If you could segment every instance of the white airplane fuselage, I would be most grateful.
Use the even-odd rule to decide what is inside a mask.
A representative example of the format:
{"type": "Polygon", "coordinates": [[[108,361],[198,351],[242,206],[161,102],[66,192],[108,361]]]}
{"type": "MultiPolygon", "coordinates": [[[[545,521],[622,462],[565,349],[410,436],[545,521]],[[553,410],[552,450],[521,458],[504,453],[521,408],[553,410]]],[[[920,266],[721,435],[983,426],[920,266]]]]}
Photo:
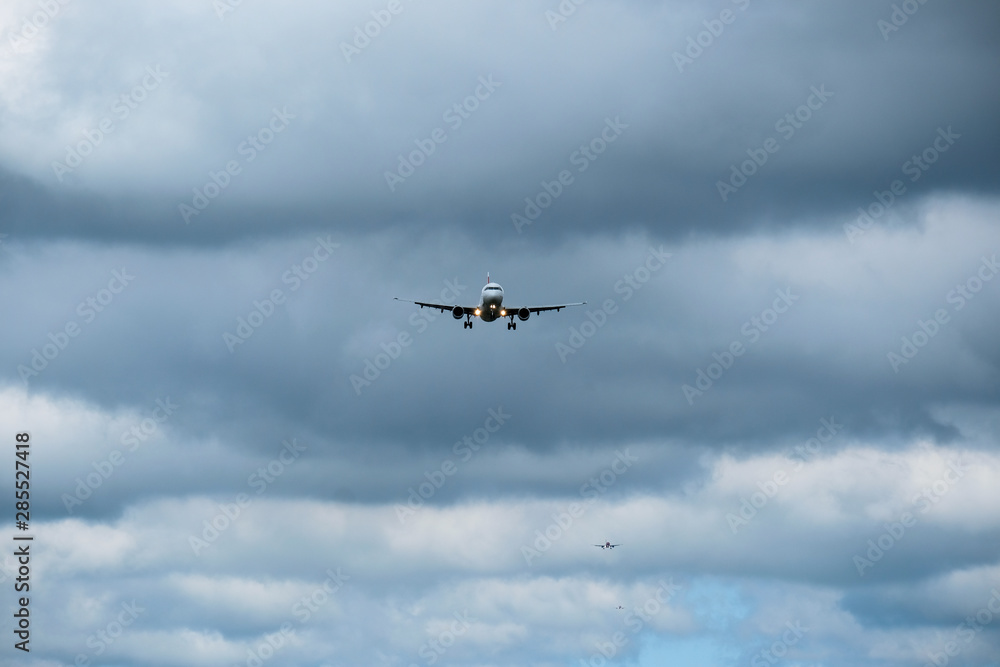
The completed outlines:
{"type": "Polygon", "coordinates": [[[502,306],[504,294],[502,288],[499,284],[492,282],[488,282],[482,290],[481,295],[480,305],[478,309],[477,316],[484,321],[491,322],[499,318],[508,315],[502,306]]]}

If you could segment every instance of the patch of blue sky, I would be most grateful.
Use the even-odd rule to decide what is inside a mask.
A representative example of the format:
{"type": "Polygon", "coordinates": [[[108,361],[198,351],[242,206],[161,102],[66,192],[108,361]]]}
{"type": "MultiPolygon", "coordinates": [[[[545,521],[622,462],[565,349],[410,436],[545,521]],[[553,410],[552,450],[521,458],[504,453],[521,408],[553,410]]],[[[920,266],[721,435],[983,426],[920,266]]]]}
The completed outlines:
{"type": "Polygon", "coordinates": [[[683,665],[713,667],[736,667],[739,651],[725,646],[711,637],[666,638],[661,636],[648,636],[641,643],[637,667],[661,667],[665,665],[683,665]]]}
{"type": "Polygon", "coordinates": [[[692,579],[683,595],[681,605],[691,613],[702,630],[717,632],[726,632],[731,630],[733,625],[748,617],[752,610],[742,594],[740,587],[715,578],[692,579]]]}

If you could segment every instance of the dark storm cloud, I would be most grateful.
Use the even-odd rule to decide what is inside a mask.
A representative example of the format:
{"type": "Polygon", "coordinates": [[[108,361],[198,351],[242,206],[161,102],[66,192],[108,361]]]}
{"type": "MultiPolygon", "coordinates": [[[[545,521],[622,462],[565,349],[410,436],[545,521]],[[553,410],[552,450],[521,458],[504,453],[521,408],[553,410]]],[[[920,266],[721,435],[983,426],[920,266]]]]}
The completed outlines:
{"type": "MultiPolygon", "coordinates": [[[[166,15],[179,26],[201,27],[212,35],[180,51],[164,38],[125,42],[122,48],[135,65],[118,71],[90,67],[100,50],[79,59],[78,35],[98,25],[83,11],[52,25],[50,51],[20,56],[23,63],[58,69],[61,78],[32,82],[38,93],[64,86],[61,114],[43,106],[24,138],[9,137],[8,169],[26,172],[36,183],[22,182],[14,190],[11,232],[200,242],[321,225],[344,230],[403,222],[441,223],[481,230],[491,241],[516,233],[511,215],[522,214],[565,169],[574,179],[523,233],[544,236],[636,226],[666,238],[696,231],[743,232],[750,226],[810,225],[869,204],[873,193],[902,178],[909,198],[941,188],[983,192],[995,190],[998,95],[989,75],[1000,63],[990,28],[1000,21],[995,7],[978,4],[927,5],[884,40],[877,25],[893,8],[859,3],[788,8],[722,3],[696,10],[668,5],[587,6],[552,32],[538,8],[523,6],[474,12],[430,4],[409,6],[348,64],[338,48],[367,17],[342,7],[324,21],[302,22],[285,10],[244,6],[221,22],[197,13],[166,15]],[[118,126],[62,184],[49,165],[107,115],[118,126]],[[178,206],[193,203],[232,159],[241,170],[191,225],[184,225],[178,206]],[[169,75],[123,120],[108,110],[144,80],[142,64],[161,66],[169,75]],[[253,154],[245,141],[265,131],[275,108],[292,115],[287,128],[253,154]],[[940,128],[958,137],[924,170],[905,163],[932,147],[940,128]],[[724,8],[734,12],[734,21],[712,40],[699,36],[724,8]],[[674,56],[690,49],[688,39],[710,42],[692,62],[678,67],[674,56]],[[385,173],[403,174],[414,150],[422,164],[390,189],[385,173]],[[768,160],[745,179],[731,170],[754,156],[768,160]],[[461,23],[464,34],[477,36],[476,48],[451,32],[461,23]],[[620,128],[610,144],[600,139],[609,122],[620,128]],[[721,199],[718,181],[738,184],[721,199]],[[265,68],[252,66],[270,52],[265,68]],[[509,33],[492,30],[498,20],[509,33]],[[609,40],[604,25],[616,26],[609,40]]],[[[29,128],[27,117],[13,115],[9,131],[29,128]]],[[[146,11],[122,5],[123,14],[146,11]]]]}

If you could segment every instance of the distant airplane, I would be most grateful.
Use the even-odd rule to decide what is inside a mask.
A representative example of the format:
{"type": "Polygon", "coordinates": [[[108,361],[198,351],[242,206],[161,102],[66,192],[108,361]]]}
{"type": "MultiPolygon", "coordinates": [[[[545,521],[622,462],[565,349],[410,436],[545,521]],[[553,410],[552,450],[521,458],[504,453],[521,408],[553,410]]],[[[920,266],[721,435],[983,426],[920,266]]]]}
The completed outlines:
{"type": "Polygon", "coordinates": [[[558,311],[566,307],[583,305],[587,302],[582,302],[540,307],[513,307],[507,308],[502,305],[504,295],[502,287],[491,280],[488,273],[487,283],[482,290],[479,306],[467,306],[440,304],[413,301],[396,298],[394,299],[416,304],[422,307],[436,308],[443,312],[450,311],[455,319],[465,317],[464,328],[472,328],[472,316],[478,317],[487,323],[503,317],[508,317],[510,321],[507,326],[508,330],[516,329],[515,315],[522,321],[528,320],[531,313],[554,310],[558,311]]]}
{"type": "Polygon", "coordinates": [[[595,546],[604,549],[612,549],[618,546],[622,546],[619,544],[611,544],[610,542],[606,542],[606,543],[602,545],[601,544],[593,545],[595,546]]]}

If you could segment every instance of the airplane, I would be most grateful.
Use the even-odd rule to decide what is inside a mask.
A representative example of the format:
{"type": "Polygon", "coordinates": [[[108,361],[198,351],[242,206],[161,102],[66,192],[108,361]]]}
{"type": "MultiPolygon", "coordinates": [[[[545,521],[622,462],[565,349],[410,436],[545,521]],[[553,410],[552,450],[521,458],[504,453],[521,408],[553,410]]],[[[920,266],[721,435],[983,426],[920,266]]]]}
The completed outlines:
{"type": "Polygon", "coordinates": [[[602,545],[601,544],[593,545],[595,546],[604,549],[612,549],[618,546],[622,546],[619,544],[611,544],[610,542],[606,542],[606,543],[602,545]]]}
{"type": "Polygon", "coordinates": [[[585,305],[587,301],[581,302],[549,306],[531,307],[503,307],[504,291],[498,283],[492,282],[488,273],[487,283],[482,289],[480,302],[478,306],[466,306],[439,304],[406,300],[395,297],[396,300],[417,304],[422,308],[426,307],[435,308],[443,312],[450,311],[456,320],[465,317],[464,328],[472,328],[473,323],[472,318],[477,317],[486,322],[491,322],[507,316],[510,320],[507,325],[508,330],[516,330],[515,316],[522,321],[528,320],[531,313],[536,313],[553,310],[557,311],[567,307],[585,305]]]}

